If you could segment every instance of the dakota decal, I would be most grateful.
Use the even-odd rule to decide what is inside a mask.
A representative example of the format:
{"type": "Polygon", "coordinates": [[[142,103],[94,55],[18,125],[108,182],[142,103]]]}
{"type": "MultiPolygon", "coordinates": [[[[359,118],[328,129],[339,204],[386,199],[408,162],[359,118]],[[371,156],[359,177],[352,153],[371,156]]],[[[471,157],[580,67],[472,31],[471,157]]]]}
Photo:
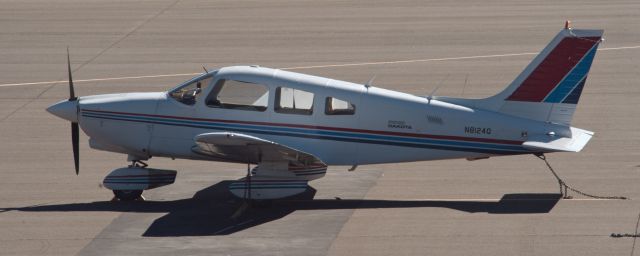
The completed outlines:
{"type": "Polygon", "coordinates": [[[413,129],[411,125],[408,124],[404,121],[399,121],[389,120],[388,123],[388,128],[408,129],[413,129]]]}

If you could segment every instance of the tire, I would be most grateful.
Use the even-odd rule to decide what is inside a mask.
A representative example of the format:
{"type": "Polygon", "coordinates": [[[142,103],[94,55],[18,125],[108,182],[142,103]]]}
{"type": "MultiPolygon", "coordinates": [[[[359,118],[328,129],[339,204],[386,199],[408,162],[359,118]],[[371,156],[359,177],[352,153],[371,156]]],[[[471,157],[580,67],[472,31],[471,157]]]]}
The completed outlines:
{"type": "Polygon", "coordinates": [[[116,198],[120,199],[122,201],[132,201],[138,199],[142,195],[143,191],[144,190],[113,190],[113,192],[116,198]]]}
{"type": "Polygon", "coordinates": [[[253,199],[255,200],[251,200],[251,206],[255,207],[256,208],[268,208],[272,207],[274,200],[257,200],[253,199]]]}

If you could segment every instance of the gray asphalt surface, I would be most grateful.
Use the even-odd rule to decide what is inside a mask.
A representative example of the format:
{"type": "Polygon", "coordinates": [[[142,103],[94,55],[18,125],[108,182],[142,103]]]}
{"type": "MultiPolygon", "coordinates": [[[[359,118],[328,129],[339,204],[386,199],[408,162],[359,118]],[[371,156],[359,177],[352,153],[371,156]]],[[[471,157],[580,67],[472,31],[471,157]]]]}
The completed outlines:
{"type": "Polygon", "coordinates": [[[633,238],[611,238],[610,233],[634,233],[640,210],[640,145],[639,70],[640,48],[640,2],[634,1],[492,1],[395,1],[391,2],[275,1],[2,1],[0,11],[0,214],[0,255],[113,255],[136,254],[159,255],[485,255],[631,255],[633,238]],[[250,210],[238,219],[230,219],[238,205],[222,187],[245,174],[243,165],[152,158],[152,167],[180,170],[176,184],[145,192],[147,203],[110,203],[111,192],[98,186],[104,176],[113,169],[127,165],[125,156],[89,149],[86,136],[81,136],[81,174],[74,175],[68,123],[44,112],[46,107],[69,96],[66,82],[52,82],[66,79],[65,48],[70,46],[77,95],[166,90],[200,70],[239,64],[257,64],[363,83],[376,74],[375,86],[426,96],[441,83],[438,95],[473,97],[490,96],[504,88],[562,27],[565,19],[572,20],[575,28],[605,28],[605,41],[595,60],[572,125],[597,133],[582,153],[549,155],[550,162],[570,185],[598,195],[622,195],[632,200],[590,200],[573,192],[573,200],[557,200],[557,183],[541,161],[532,156],[505,157],[471,162],[458,160],[363,166],[354,172],[346,172],[347,167],[331,167],[326,178],[311,183],[315,189],[294,200],[278,202],[270,207],[250,210]],[[117,77],[164,76],[110,80],[117,77]]]}

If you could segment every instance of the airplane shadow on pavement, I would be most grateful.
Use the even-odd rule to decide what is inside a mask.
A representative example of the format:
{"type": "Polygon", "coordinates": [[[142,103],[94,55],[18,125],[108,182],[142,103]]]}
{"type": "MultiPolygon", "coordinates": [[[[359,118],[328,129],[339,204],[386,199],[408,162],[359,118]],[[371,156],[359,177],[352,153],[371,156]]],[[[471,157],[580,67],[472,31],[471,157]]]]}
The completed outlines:
{"type": "Polygon", "coordinates": [[[0,212],[11,211],[40,212],[67,212],[100,211],[150,213],[168,213],[153,222],[142,235],[146,237],[187,236],[206,236],[227,235],[279,219],[284,217],[295,211],[316,210],[361,209],[392,208],[427,208],[431,207],[452,209],[471,213],[484,212],[491,214],[527,214],[546,213],[550,212],[560,199],[561,194],[505,194],[499,201],[451,200],[379,200],[357,199],[313,199],[317,190],[310,187],[306,192],[296,196],[273,202],[267,206],[263,205],[248,208],[240,214],[237,213],[243,202],[233,197],[228,191],[227,187],[233,181],[223,181],[197,192],[192,198],[169,201],[121,202],[99,202],[47,205],[16,208],[0,208],[0,212]]]}

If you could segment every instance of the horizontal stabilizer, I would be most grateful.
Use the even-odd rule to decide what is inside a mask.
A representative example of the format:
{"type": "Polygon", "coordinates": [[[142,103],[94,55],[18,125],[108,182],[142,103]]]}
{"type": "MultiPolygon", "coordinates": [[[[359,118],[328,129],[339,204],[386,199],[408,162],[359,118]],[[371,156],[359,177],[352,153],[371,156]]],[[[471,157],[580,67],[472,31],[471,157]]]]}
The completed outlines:
{"type": "Polygon", "coordinates": [[[580,152],[589,141],[594,134],[593,132],[571,127],[571,138],[555,136],[546,135],[536,136],[531,137],[526,141],[521,145],[527,149],[540,152],[580,152]]]}

